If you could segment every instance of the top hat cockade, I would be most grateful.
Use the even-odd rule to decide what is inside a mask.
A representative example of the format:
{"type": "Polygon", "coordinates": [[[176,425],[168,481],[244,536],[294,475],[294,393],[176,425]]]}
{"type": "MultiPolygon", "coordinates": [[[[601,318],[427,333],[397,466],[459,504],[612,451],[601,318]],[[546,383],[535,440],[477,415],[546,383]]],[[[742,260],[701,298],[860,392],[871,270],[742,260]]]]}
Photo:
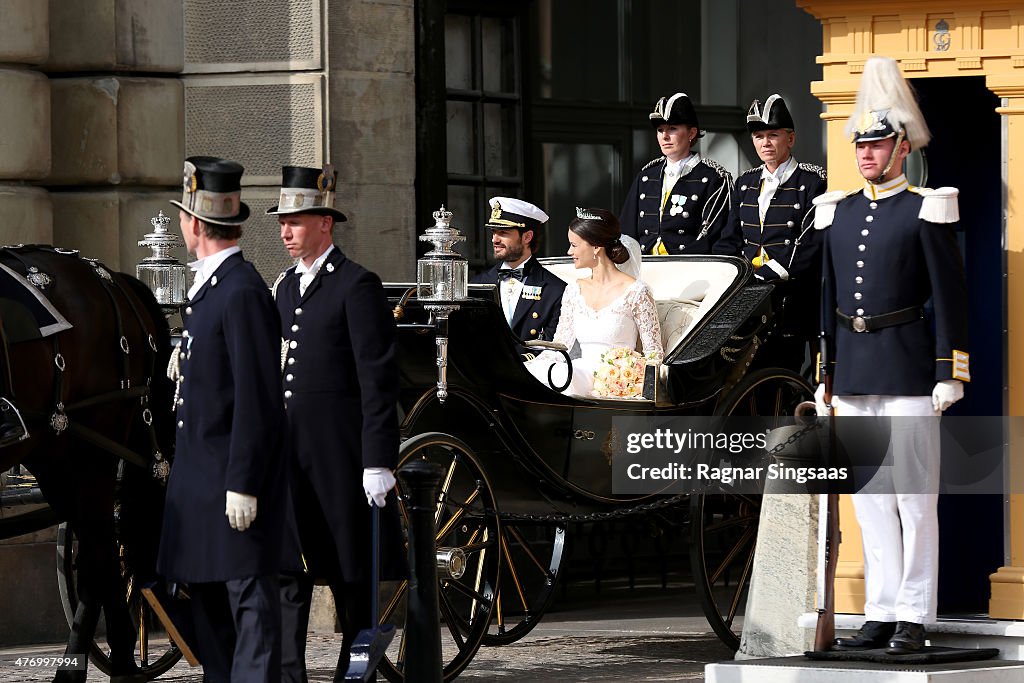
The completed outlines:
{"type": "Polygon", "coordinates": [[[535,231],[550,218],[546,213],[534,205],[519,199],[503,197],[492,197],[489,201],[491,213],[485,227],[495,230],[519,229],[521,231],[531,230],[535,231]]]}
{"type": "MultiPolygon", "coordinates": [[[[655,128],[664,125],[684,125],[700,129],[696,111],[689,97],[685,93],[679,92],[667,98],[663,97],[655,104],[654,111],[649,114],[650,123],[655,128]]],[[[702,131],[699,136],[703,135],[702,131]]]]}
{"type": "Polygon", "coordinates": [[[791,130],[795,129],[794,121],[785,102],[779,94],[773,94],[767,98],[762,108],[760,100],[755,99],[752,103],[746,119],[746,126],[749,132],[753,133],[766,130],[775,130],[782,129],[791,130]]]}
{"type": "Polygon", "coordinates": [[[183,194],[181,202],[173,200],[169,202],[205,223],[229,226],[241,225],[249,216],[249,207],[240,200],[241,192],[240,180],[244,172],[244,167],[233,161],[214,157],[202,156],[194,156],[186,159],[183,172],[183,194]]]}
{"type": "Polygon", "coordinates": [[[912,149],[918,149],[928,145],[930,134],[911,87],[901,73],[897,62],[889,57],[876,57],[869,58],[865,64],[854,111],[847,123],[846,130],[853,143],[880,140],[896,136],[898,145],[904,139],[908,140],[912,149]]]}
{"type": "Polygon", "coordinates": [[[343,213],[334,208],[334,199],[337,173],[331,164],[327,164],[322,168],[287,166],[282,167],[282,184],[278,205],[267,210],[267,215],[307,214],[328,215],[333,217],[337,223],[348,220],[343,213]]]}

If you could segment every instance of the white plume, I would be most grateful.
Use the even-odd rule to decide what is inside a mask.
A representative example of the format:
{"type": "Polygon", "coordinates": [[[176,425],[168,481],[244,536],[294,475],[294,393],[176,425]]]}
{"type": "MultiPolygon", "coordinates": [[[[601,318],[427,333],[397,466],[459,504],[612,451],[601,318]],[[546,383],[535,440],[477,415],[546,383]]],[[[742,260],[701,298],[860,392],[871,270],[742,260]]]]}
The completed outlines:
{"type": "Polygon", "coordinates": [[[866,112],[886,112],[885,117],[896,131],[903,128],[912,148],[918,149],[926,146],[930,139],[930,133],[919,108],[915,94],[910,85],[902,75],[897,62],[892,58],[876,56],[868,59],[865,64],[854,111],[846,125],[846,134],[852,137],[858,119],[866,112]]]}

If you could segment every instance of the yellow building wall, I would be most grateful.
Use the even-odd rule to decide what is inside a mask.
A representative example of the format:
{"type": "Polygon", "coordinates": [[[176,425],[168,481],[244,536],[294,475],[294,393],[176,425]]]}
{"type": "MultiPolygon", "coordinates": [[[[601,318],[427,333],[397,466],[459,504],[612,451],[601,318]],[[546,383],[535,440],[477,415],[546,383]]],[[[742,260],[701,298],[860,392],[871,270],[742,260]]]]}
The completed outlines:
{"type": "MultiPolygon", "coordinates": [[[[846,118],[851,113],[864,63],[874,53],[897,59],[907,78],[962,76],[984,76],[989,89],[1004,101],[996,111],[1005,118],[1007,141],[1006,237],[1008,354],[1005,380],[1008,391],[1007,415],[1024,416],[1024,191],[1024,97],[1024,3],[966,0],[944,3],[916,0],[897,3],[868,0],[797,0],[797,4],[822,23],[823,53],[817,60],[822,65],[823,79],[811,84],[811,91],[826,105],[827,155],[830,188],[848,189],[861,185],[850,143],[843,131],[846,118]]],[[[1009,493],[1021,489],[1008,485],[1006,524],[1008,563],[991,576],[990,617],[1024,620],[1024,495],[1009,493]]],[[[860,536],[848,499],[841,508],[843,536],[836,582],[836,611],[860,614],[864,608],[863,563],[860,536]]],[[[1012,434],[1007,452],[1010,483],[1024,479],[1024,433],[1012,434]]]]}

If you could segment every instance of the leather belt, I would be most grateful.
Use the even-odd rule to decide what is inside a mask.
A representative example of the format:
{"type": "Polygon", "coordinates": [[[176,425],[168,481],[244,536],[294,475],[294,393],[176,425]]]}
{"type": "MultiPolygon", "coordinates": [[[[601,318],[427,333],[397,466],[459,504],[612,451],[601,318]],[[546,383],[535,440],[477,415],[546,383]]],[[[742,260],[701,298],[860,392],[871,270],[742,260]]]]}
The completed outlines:
{"type": "Polygon", "coordinates": [[[837,309],[836,314],[846,328],[858,333],[876,331],[883,328],[901,325],[916,321],[924,318],[924,309],[920,306],[914,306],[878,315],[864,316],[848,316],[837,309]]]}

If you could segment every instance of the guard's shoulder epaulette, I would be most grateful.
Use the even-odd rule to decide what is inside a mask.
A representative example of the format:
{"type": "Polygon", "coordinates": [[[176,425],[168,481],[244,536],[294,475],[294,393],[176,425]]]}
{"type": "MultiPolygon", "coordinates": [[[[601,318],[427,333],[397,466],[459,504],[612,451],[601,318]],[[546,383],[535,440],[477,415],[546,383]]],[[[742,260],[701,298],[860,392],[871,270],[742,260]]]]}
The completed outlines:
{"type": "Polygon", "coordinates": [[[823,193],[812,200],[814,212],[814,228],[819,230],[829,228],[833,221],[836,207],[839,203],[848,197],[860,192],[860,190],[835,190],[823,193]]]}
{"type": "Polygon", "coordinates": [[[922,197],[922,203],[918,218],[929,222],[941,224],[959,222],[958,189],[954,187],[942,187],[934,189],[914,186],[909,186],[908,190],[922,197]]]}
{"type": "Polygon", "coordinates": [[[764,168],[764,164],[749,169],[740,173],[737,177],[738,180],[741,177],[749,174],[756,173],[760,174],[764,168]]]}
{"type": "Polygon", "coordinates": [[[802,162],[798,164],[798,168],[802,170],[816,174],[823,179],[827,179],[827,175],[826,171],[823,167],[813,164],[802,162]]]}
{"type": "Polygon", "coordinates": [[[660,162],[665,160],[665,156],[660,156],[650,161],[642,167],[641,171],[646,170],[650,167],[660,162]]]}
{"type": "Polygon", "coordinates": [[[717,172],[720,177],[727,179],[731,179],[731,173],[717,162],[706,157],[702,157],[700,161],[717,172]]]}

